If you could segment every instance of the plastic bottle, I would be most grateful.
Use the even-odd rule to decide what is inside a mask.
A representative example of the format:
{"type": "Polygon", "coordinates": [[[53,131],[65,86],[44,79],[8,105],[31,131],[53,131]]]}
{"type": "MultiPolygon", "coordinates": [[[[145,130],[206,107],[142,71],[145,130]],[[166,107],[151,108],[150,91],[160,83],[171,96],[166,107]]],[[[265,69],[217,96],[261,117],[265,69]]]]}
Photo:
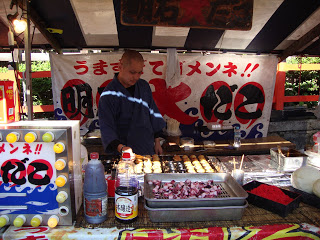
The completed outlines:
{"type": "Polygon", "coordinates": [[[84,210],[85,218],[88,223],[97,224],[101,223],[107,219],[107,207],[108,201],[107,188],[107,184],[105,179],[104,168],[103,164],[99,160],[99,154],[95,152],[90,154],[90,160],[87,165],[85,170],[84,185],[83,189],[84,195],[84,210]]]}
{"type": "Polygon", "coordinates": [[[239,148],[241,145],[241,135],[240,128],[239,126],[235,126],[234,129],[234,142],[233,146],[236,148],[239,148]]]}
{"type": "Polygon", "coordinates": [[[131,150],[131,152],[123,152],[121,161],[118,164],[116,172],[115,208],[115,217],[118,222],[124,223],[128,224],[136,220],[138,216],[138,183],[136,174],[134,170],[134,155],[131,150]]]}
{"type": "Polygon", "coordinates": [[[320,153],[320,132],[318,132],[314,134],[313,137],[314,144],[313,148],[313,152],[318,153],[320,153]]]}

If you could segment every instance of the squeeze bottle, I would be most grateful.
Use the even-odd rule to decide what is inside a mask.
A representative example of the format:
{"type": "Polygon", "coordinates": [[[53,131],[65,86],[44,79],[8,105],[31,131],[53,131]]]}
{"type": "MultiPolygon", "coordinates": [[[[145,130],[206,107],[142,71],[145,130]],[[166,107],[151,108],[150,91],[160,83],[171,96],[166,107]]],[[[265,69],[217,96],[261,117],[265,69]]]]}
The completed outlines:
{"type": "Polygon", "coordinates": [[[236,148],[239,148],[241,145],[241,135],[240,128],[239,126],[235,126],[234,131],[234,142],[233,146],[236,148]]]}

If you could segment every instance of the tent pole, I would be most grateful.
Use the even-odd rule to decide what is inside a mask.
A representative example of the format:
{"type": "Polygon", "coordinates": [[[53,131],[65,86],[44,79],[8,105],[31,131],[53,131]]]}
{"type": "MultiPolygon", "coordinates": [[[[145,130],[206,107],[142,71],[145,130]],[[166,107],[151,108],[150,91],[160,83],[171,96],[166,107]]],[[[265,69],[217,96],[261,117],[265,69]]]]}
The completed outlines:
{"type": "Polygon", "coordinates": [[[24,4],[26,7],[27,11],[26,15],[27,19],[27,27],[24,33],[25,49],[25,57],[26,69],[25,74],[26,82],[26,86],[27,94],[26,92],[28,115],[28,120],[33,120],[33,108],[32,89],[31,69],[31,51],[30,32],[30,25],[29,4],[28,0],[24,0],[24,4]]]}

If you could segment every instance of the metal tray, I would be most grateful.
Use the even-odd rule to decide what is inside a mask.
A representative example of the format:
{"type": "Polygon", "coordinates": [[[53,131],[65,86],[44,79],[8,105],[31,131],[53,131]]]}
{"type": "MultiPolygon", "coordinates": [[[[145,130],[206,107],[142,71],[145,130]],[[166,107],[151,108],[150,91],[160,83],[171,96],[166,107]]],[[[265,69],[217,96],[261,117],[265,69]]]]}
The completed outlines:
{"type": "Polygon", "coordinates": [[[245,201],[244,205],[240,206],[233,206],[211,207],[203,207],[181,208],[151,208],[146,201],[144,206],[148,211],[148,216],[152,222],[179,222],[202,221],[239,220],[242,218],[244,210],[248,205],[247,201],[245,201]]]}
{"type": "Polygon", "coordinates": [[[144,197],[148,206],[152,208],[172,208],[207,207],[230,206],[243,206],[247,197],[248,197],[248,193],[241,187],[229,173],[204,173],[202,174],[198,173],[194,174],[190,173],[167,173],[161,174],[145,174],[144,179],[144,197]],[[148,184],[149,181],[156,180],[160,180],[163,182],[170,182],[171,180],[180,181],[184,181],[188,179],[194,181],[204,181],[213,180],[215,184],[219,185],[222,189],[222,193],[215,198],[208,198],[186,199],[155,199],[152,190],[154,185],[148,184]]]}

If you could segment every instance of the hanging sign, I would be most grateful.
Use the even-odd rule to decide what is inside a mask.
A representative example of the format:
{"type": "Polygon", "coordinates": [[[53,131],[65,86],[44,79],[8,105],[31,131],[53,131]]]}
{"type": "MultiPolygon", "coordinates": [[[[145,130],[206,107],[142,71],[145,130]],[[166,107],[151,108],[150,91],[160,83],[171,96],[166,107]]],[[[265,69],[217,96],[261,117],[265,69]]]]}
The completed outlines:
{"type": "MultiPolygon", "coordinates": [[[[154,99],[162,115],[166,120],[173,119],[178,121],[183,135],[191,136],[197,139],[224,139],[229,138],[230,131],[196,132],[197,128],[216,122],[233,127],[240,126],[242,138],[250,138],[265,137],[268,131],[275,81],[277,61],[276,56],[256,56],[228,54],[213,54],[204,56],[199,54],[178,54],[177,58],[178,64],[176,78],[166,80],[167,60],[166,54],[143,53],[145,65],[141,78],[148,81],[153,92],[154,99]]],[[[99,128],[98,119],[98,104],[101,92],[113,78],[114,74],[119,71],[118,66],[122,53],[103,53],[99,54],[50,55],[52,71],[53,94],[56,119],[65,119],[80,120],[81,127],[84,133],[99,128]]]]}
{"type": "Polygon", "coordinates": [[[157,0],[148,0],[144,1],[138,0],[121,0],[121,21],[123,25],[156,26],[194,27],[198,28],[202,28],[238,30],[250,30],[252,26],[253,4],[253,0],[224,1],[216,0],[203,0],[199,1],[189,0],[173,0],[169,1],[157,0]]]}

